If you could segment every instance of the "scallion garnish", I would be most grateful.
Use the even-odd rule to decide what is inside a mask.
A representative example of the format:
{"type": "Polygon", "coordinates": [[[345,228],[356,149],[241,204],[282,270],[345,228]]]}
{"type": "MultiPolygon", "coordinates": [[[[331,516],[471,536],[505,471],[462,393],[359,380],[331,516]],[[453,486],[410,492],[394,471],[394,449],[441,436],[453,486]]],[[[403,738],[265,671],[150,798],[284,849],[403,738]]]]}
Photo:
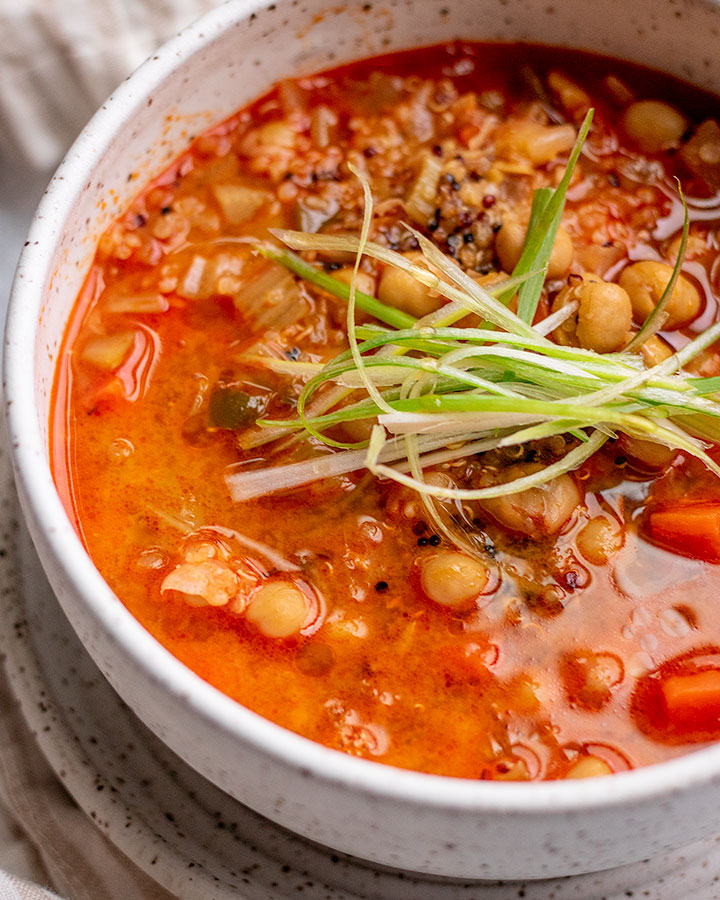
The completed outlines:
{"type": "Polygon", "coordinates": [[[433,505],[435,499],[459,501],[496,497],[534,488],[578,467],[619,431],[693,454],[720,477],[720,467],[708,454],[703,439],[720,440],[720,405],[713,395],[720,391],[720,379],[694,378],[681,371],[692,359],[720,337],[720,323],[716,323],[660,364],[648,369],[635,349],[662,326],[664,308],[679,274],[688,231],[687,208],[679,257],[662,300],[624,352],[600,354],[592,350],[556,344],[546,336],[575,310],[566,308],[532,326],[574,167],[592,122],[592,111],[586,116],[558,188],[537,190],[524,250],[511,279],[490,288],[481,286],[427,238],[411,228],[423,253],[425,266],[368,239],[372,208],[369,185],[358,172],[365,196],[365,217],[360,238],[284,231],[273,232],[290,250],[264,246],[259,252],[347,303],[349,350],[324,365],[264,359],[256,362],[304,381],[295,419],[258,422],[272,434],[312,436],[339,450],[303,462],[229,473],[226,480],[234,500],[244,500],[362,468],[418,491],[439,528],[449,530],[433,505]],[[570,435],[567,453],[554,463],[516,480],[469,490],[428,485],[423,478],[423,469],[484,451],[557,435],[570,435]],[[362,255],[399,268],[450,301],[436,312],[419,320],[355,290],[355,278],[362,255]],[[349,287],[289,251],[351,251],[357,255],[354,273],[349,287]],[[346,444],[327,433],[337,425],[364,419],[374,426],[369,444],[346,444]],[[383,324],[356,324],[355,306],[383,324]],[[480,324],[464,327],[457,324],[471,312],[480,318],[480,324]],[[507,307],[507,300],[518,291],[518,314],[507,307]]]}

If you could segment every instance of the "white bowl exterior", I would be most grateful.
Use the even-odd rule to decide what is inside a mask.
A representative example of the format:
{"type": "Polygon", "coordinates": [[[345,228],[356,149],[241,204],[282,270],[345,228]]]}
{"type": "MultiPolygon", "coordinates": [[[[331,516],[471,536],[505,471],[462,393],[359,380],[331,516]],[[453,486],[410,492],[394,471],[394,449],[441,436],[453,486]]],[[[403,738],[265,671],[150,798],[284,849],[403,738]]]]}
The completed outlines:
{"type": "Polygon", "coordinates": [[[460,878],[530,878],[590,871],[634,861],[706,835],[716,829],[720,787],[720,746],[655,767],[584,783],[496,784],[424,776],[350,758],[291,734],[235,704],[183,667],[137,623],[107,587],[87,557],[54,490],[48,464],[48,427],[54,371],[64,326],[91,259],[98,236],[151,175],[161,172],[193,136],[264,92],[277,78],[314,71],[374,53],[455,39],[523,40],[581,47],[650,64],[720,92],[720,8],[716,2],[636,0],[631,13],[621,0],[557,2],[550,0],[393,0],[381,8],[361,3],[329,8],[323,0],[287,0],[268,6],[232,0],[166,46],[115,93],[82,134],[55,177],[40,208],[19,266],[9,315],[5,349],[6,395],[19,492],[37,549],[66,614],[99,667],[132,709],[177,753],[205,776],[258,812],[318,842],[382,864],[460,878]]]}

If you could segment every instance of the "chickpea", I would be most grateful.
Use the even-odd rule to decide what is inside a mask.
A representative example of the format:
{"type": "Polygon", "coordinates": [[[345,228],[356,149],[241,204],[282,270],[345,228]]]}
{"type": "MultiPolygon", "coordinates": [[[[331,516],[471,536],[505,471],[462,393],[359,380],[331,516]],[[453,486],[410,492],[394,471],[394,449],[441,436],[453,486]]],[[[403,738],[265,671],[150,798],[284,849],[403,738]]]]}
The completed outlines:
{"type": "MultiPolygon", "coordinates": [[[[378,299],[389,305],[420,318],[440,308],[443,304],[442,298],[435,292],[418,281],[411,275],[400,269],[389,266],[383,270],[378,287],[378,299]]],[[[420,262],[424,259],[420,252],[406,253],[407,258],[416,263],[420,262]]]]}
{"type": "Polygon", "coordinates": [[[559,292],[554,301],[552,308],[555,312],[570,302],[578,302],[577,315],[569,318],[553,332],[556,341],[562,345],[579,346],[601,353],[618,351],[625,345],[632,322],[632,309],[629,296],[623,288],[613,283],[604,281],[594,274],[586,274],[580,279],[575,278],[559,292]]]}
{"type": "Polygon", "coordinates": [[[562,72],[552,70],[548,75],[548,85],[557,96],[565,109],[576,115],[582,116],[592,104],[590,96],[575,82],[562,72]]]}
{"type": "Polygon", "coordinates": [[[622,433],[618,442],[620,450],[627,459],[632,468],[642,473],[655,475],[667,468],[676,456],[676,451],[662,444],[653,441],[637,438],[622,433]]]}
{"type": "Polygon", "coordinates": [[[631,103],[626,109],[622,118],[623,126],[629,138],[636,143],[641,150],[648,153],[657,153],[678,146],[688,124],[684,116],[676,109],[665,102],[654,100],[643,100],[631,103]]]}
{"type": "Polygon", "coordinates": [[[589,755],[582,758],[571,767],[565,777],[569,779],[573,779],[594,777],[611,774],[612,770],[606,762],[598,757],[589,755]]]}
{"type": "Polygon", "coordinates": [[[569,654],[564,661],[561,669],[566,695],[571,705],[590,711],[600,709],[610,701],[614,689],[624,681],[625,673],[622,661],[615,654],[604,652],[596,653],[588,650],[569,654]]]}
{"type": "Polygon", "coordinates": [[[603,278],[609,269],[616,265],[625,255],[625,250],[617,243],[610,243],[603,245],[593,243],[578,245],[575,249],[575,261],[583,271],[594,273],[599,277],[603,278]]]}
{"type": "Polygon", "coordinates": [[[606,516],[600,515],[590,519],[577,535],[576,542],[577,549],[586,561],[594,565],[604,565],[608,559],[622,548],[624,541],[623,530],[616,520],[606,516]]]}
{"type": "MultiPolygon", "coordinates": [[[[495,249],[503,269],[508,272],[512,272],[520,258],[526,238],[527,226],[513,220],[504,222],[496,237],[495,249]]],[[[548,279],[562,278],[567,274],[573,258],[574,250],[572,239],[566,230],[560,225],[549,261],[547,275],[548,279]]]]}
{"type": "MultiPolygon", "coordinates": [[[[581,500],[580,492],[573,478],[566,473],[541,486],[513,494],[481,501],[480,505],[485,509],[502,525],[512,531],[534,536],[555,534],[561,530],[571,517],[581,500]]],[[[534,473],[543,467],[539,464],[518,464],[505,470],[504,476],[506,481],[534,473]]]]}
{"type": "Polygon", "coordinates": [[[673,354],[673,348],[663,339],[656,335],[652,335],[646,340],[645,340],[639,349],[646,367],[650,368],[662,362],[673,354]]]}
{"type": "MultiPolygon", "coordinates": [[[[648,260],[630,264],[621,273],[619,283],[627,292],[630,298],[634,317],[637,322],[644,322],[657,305],[672,275],[672,266],[662,262],[648,260]]],[[[666,330],[676,329],[691,322],[700,313],[702,301],[699,291],[682,273],[678,278],[669,300],[664,308],[668,318],[662,327],[666,330]]]]}
{"type": "Polygon", "coordinates": [[[575,127],[568,125],[546,125],[526,119],[507,122],[498,129],[496,144],[498,155],[502,158],[516,158],[527,159],[534,166],[544,165],[572,148],[576,137],[575,127]]]}
{"type": "Polygon", "coordinates": [[[309,604],[305,594],[295,585],[285,580],[267,581],[253,596],[246,611],[246,618],[268,637],[277,638],[286,638],[299,632],[306,623],[309,612],[309,604]]]}
{"type": "Polygon", "coordinates": [[[606,693],[612,688],[617,686],[624,680],[624,667],[621,660],[613,654],[609,653],[590,654],[587,663],[585,675],[585,689],[588,693],[598,695],[606,693]]]}
{"type": "Polygon", "coordinates": [[[577,338],[581,346],[602,353],[620,350],[624,344],[627,332],[631,323],[631,307],[627,293],[619,286],[610,282],[590,282],[583,285],[579,292],[579,307],[577,317],[577,338]]]}
{"type": "MultiPolygon", "coordinates": [[[[683,257],[685,261],[691,261],[702,257],[710,248],[705,238],[701,235],[690,232],[688,236],[685,252],[683,257]]],[[[667,258],[674,262],[677,258],[679,251],[682,238],[681,234],[678,234],[667,247],[667,258]]]]}
{"type": "Polygon", "coordinates": [[[480,561],[460,552],[444,552],[430,558],[423,563],[421,573],[421,584],[424,591],[429,598],[438,604],[452,608],[461,606],[475,599],[485,586],[488,579],[487,569],[480,561]]]}
{"type": "MultiPolygon", "coordinates": [[[[373,276],[361,270],[357,272],[356,283],[356,289],[361,292],[374,297],[376,284],[373,276]]],[[[353,272],[353,266],[346,266],[332,273],[333,277],[350,286],[353,272]]]]}
{"type": "Polygon", "coordinates": [[[496,236],[495,250],[503,269],[508,272],[512,272],[521,256],[526,237],[527,227],[516,220],[508,219],[502,225],[496,236]]]}

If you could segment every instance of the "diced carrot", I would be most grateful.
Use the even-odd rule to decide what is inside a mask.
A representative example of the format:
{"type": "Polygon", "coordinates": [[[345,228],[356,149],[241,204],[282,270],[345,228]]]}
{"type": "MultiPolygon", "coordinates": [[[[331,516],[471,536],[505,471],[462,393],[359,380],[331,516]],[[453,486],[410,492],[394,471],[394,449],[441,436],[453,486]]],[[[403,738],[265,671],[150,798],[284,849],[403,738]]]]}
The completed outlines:
{"type": "Polygon", "coordinates": [[[670,724],[682,731],[717,731],[720,727],[720,669],[709,669],[693,673],[672,675],[663,681],[661,689],[666,711],[670,724]]]}
{"type": "Polygon", "coordinates": [[[651,513],[649,523],[651,535],[660,544],[682,555],[713,562],[720,562],[720,504],[697,504],[659,510],[651,513]]]}

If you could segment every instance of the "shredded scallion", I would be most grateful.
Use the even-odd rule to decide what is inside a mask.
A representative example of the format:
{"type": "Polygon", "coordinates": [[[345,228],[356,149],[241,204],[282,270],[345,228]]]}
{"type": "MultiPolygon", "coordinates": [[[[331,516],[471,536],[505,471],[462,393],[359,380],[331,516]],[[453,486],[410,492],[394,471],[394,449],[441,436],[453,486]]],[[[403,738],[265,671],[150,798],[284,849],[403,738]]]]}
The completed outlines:
{"type": "Polygon", "coordinates": [[[459,501],[492,498],[534,488],[580,466],[609,439],[622,432],[692,454],[720,477],[720,468],[707,452],[706,440],[720,440],[720,378],[693,378],[682,369],[698,354],[720,338],[720,322],[713,325],[659,365],[647,369],[636,349],[662,326],[664,309],[679,274],[688,231],[687,206],[681,246],[671,279],[661,301],[623,352],[607,353],[553,343],[547,336],[576,310],[566,307],[533,326],[548,264],[573,171],[592,123],[592,110],[584,120],[558,187],[537,190],[524,248],[511,279],[487,288],[481,285],[421,233],[409,227],[423,253],[424,265],[369,239],[373,204],[367,181],[357,172],[365,197],[365,215],[360,238],[282,231],[273,233],[288,249],[264,245],[258,251],[298,276],[346,302],[349,349],[326,364],[257,358],[253,361],[304,383],[294,419],[259,421],[253,446],[263,442],[256,434],[266,427],[269,441],[280,435],[312,436],[336,450],[301,462],[252,470],[243,467],[226,475],[229,490],[238,501],[364,468],[419,492],[438,528],[449,530],[434,501],[459,501]],[[567,451],[559,460],[514,480],[467,490],[426,483],[424,469],[482,452],[558,435],[567,435],[567,451]],[[450,302],[420,321],[356,289],[356,278],[363,255],[400,269],[450,302]],[[357,256],[349,287],[291,251],[351,252],[357,256]],[[372,438],[363,444],[344,443],[332,434],[337,425],[362,420],[372,427],[372,438]],[[375,323],[356,323],[355,308],[374,317],[375,323]],[[506,304],[518,292],[518,314],[506,304]],[[474,314],[475,322],[462,327],[467,314],[474,314]]]}

